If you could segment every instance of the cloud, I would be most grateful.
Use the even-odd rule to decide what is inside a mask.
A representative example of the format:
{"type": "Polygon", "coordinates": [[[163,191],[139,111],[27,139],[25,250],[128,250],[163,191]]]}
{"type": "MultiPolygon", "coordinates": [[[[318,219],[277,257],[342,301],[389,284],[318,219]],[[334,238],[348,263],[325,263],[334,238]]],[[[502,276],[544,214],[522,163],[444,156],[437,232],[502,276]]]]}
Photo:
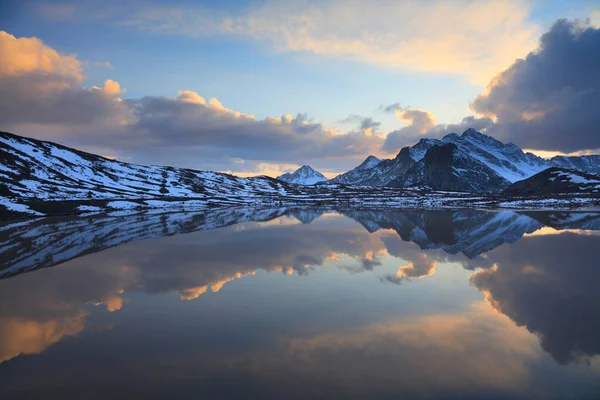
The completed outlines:
{"type": "Polygon", "coordinates": [[[0,57],[5,60],[0,67],[0,129],[47,140],[140,163],[167,164],[186,167],[221,170],[235,170],[237,160],[275,164],[302,164],[315,160],[335,159],[344,169],[355,166],[368,152],[377,152],[384,138],[376,132],[379,123],[369,118],[364,118],[357,128],[345,133],[324,126],[303,113],[258,119],[252,114],[230,109],[216,98],[206,99],[199,94],[189,90],[179,91],[175,97],[149,96],[124,100],[119,97],[125,92],[119,82],[109,79],[100,87],[83,87],[82,63],[74,56],[63,56],[36,38],[17,38],[5,32],[0,32],[0,57]]]}
{"type": "Polygon", "coordinates": [[[16,357],[21,354],[38,354],[42,352],[65,337],[79,334],[84,328],[86,314],[82,311],[74,315],[47,321],[40,321],[26,320],[19,318],[0,318],[0,363],[4,362],[16,357]]]}
{"type": "Polygon", "coordinates": [[[305,114],[300,113],[295,116],[287,114],[277,118],[256,119],[253,115],[231,110],[215,99],[206,100],[196,93],[189,91],[183,91],[175,98],[147,96],[140,99],[130,99],[125,102],[133,110],[134,120],[124,127],[125,133],[120,147],[138,152],[142,147],[146,155],[155,152],[158,157],[164,148],[176,147],[190,154],[214,154],[217,150],[219,157],[275,163],[286,163],[295,162],[301,164],[308,160],[324,158],[359,158],[369,151],[377,151],[383,140],[369,129],[356,129],[343,134],[313,121],[305,114]]]}
{"type": "Polygon", "coordinates": [[[407,121],[409,125],[400,129],[391,132],[387,135],[383,145],[383,149],[388,152],[395,151],[408,144],[413,144],[421,138],[426,136],[426,133],[430,131],[435,125],[435,121],[432,114],[422,110],[406,108],[406,109],[401,108],[397,103],[390,106],[385,107],[385,111],[394,111],[399,120],[403,121],[407,121]]]}
{"type": "Polygon", "coordinates": [[[74,124],[88,124],[101,119],[113,119],[118,120],[125,111],[118,96],[121,92],[120,84],[108,79],[102,88],[95,87],[87,88],[82,87],[83,78],[81,62],[74,56],[60,54],[36,38],[17,38],[0,30],[0,57],[3,61],[0,67],[0,120],[4,128],[13,126],[20,123],[55,124],[69,125],[74,124]]]}
{"type": "Polygon", "coordinates": [[[366,117],[355,114],[350,114],[349,116],[339,122],[346,123],[353,123],[357,124],[353,132],[360,134],[361,133],[369,137],[376,135],[380,135],[379,129],[381,125],[381,122],[375,120],[371,117],[366,117]]]}
{"type": "Polygon", "coordinates": [[[396,274],[396,278],[400,279],[413,278],[420,278],[433,275],[435,272],[436,266],[436,262],[429,259],[426,254],[420,254],[414,261],[410,261],[408,265],[399,268],[396,274]]]}
{"type": "Polygon", "coordinates": [[[0,65],[0,76],[17,76],[25,73],[32,72],[41,71],[49,73],[58,73],[65,76],[69,76],[79,80],[81,79],[81,63],[77,60],[76,56],[70,55],[67,56],[61,55],[53,49],[47,46],[40,40],[36,38],[18,38],[4,31],[0,31],[0,56],[3,61],[0,65]]]}
{"type": "Polygon", "coordinates": [[[529,53],[526,58],[515,61],[513,65],[496,76],[490,83],[485,93],[478,96],[472,103],[472,108],[478,113],[495,119],[495,124],[487,131],[499,140],[512,142],[525,148],[566,152],[600,148],[600,135],[597,130],[600,125],[600,76],[599,72],[600,68],[600,29],[575,21],[559,20],[541,37],[538,49],[529,53]]]}
{"type": "Polygon", "coordinates": [[[152,33],[191,36],[222,36],[245,37],[266,43],[281,52],[306,52],[325,57],[334,57],[393,69],[464,75],[476,82],[485,83],[493,74],[533,48],[538,27],[528,19],[528,3],[520,0],[486,0],[480,1],[458,0],[454,2],[405,0],[401,1],[379,0],[371,2],[333,0],[320,2],[306,1],[293,2],[270,1],[232,13],[226,13],[206,7],[171,7],[148,6],[138,10],[124,7],[113,15],[118,25],[152,33]]]}
{"type": "Polygon", "coordinates": [[[411,108],[409,107],[402,107],[402,106],[400,102],[398,102],[385,106],[383,105],[379,107],[379,111],[380,110],[390,113],[388,112],[396,112],[397,110],[401,110],[405,108],[411,108]]]}
{"type": "Polygon", "coordinates": [[[535,336],[514,325],[509,319],[483,304],[475,304],[461,313],[436,314],[390,318],[375,322],[306,334],[295,337],[282,337],[270,351],[253,351],[248,354],[240,353],[220,362],[221,366],[235,365],[262,382],[276,382],[280,385],[269,385],[272,389],[287,393],[291,385],[298,381],[304,382],[298,389],[301,397],[318,397],[318,392],[335,393],[335,397],[355,397],[389,398],[397,397],[400,387],[403,398],[444,397],[451,393],[460,393],[462,397],[481,398],[492,390],[506,397],[513,397],[532,384],[531,364],[536,364],[540,357],[535,336]]]}

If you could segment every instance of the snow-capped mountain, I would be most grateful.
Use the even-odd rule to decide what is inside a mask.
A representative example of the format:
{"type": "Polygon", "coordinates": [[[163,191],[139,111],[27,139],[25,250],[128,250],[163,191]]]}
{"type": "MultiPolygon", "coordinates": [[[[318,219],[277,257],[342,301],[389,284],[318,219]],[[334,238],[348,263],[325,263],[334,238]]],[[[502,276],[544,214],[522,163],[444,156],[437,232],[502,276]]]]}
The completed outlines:
{"type": "Polygon", "coordinates": [[[421,139],[415,146],[402,148],[394,159],[381,160],[378,164],[371,163],[368,167],[358,167],[333,179],[332,182],[363,186],[384,186],[388,185],[398,187],[425,186],[437,190],[491,192],[502,190],[512,183],[528,178],[539,172],[554,166],[565,167],[590,172],[600,171],[600,156],[562,157],[555,157],[551,159],[543,159],[531,153],[526,153],[512,143],[507,144],[469,128],[461,135],[452,133],[440,139],[421,139]]]}
{"type": "Polygon", "coordinates": [[[304,165],[292,173],[286,173],[277,177],[277,179],[288,183],[302,185],[313,185],[317,183],[327,181],[327,178],[319,172],[315,170],[311,167],[307,165],[304,165]]]}
{"type": "Polygon", "coordinates": [[[600,194],[600,175],[591,174],[573,170],[553,167],[545,170],[527,179],[514,183],[507,188],[504,193],[510,195],[536,195],[534,196],[562,193],[581,193],[600,194]]]}

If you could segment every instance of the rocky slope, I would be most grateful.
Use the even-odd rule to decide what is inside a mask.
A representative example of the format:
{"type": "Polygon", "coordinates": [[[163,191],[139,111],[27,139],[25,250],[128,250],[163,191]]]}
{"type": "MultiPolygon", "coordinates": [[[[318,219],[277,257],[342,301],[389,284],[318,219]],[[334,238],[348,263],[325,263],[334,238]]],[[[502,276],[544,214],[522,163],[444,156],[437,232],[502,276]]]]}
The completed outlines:
{"type": "Polygon", "coordinates": [[[377,165],[382,161],[378,158],[371,155],[366,158],[361,164],[353,169],[330,180],[332,183],[347,184],[359,184],[363,182],[367,182],[370,177],[378,171],[373,168],[377,165]]]}
{"type": "Polygon", "coordinates": [[[591,174],[573,170],[553,167],[545,170],[527,179],[515,183],[511,185],[505,190],[505,194],[510,195],[524,195],[529,196],[533,195],[537,196],[544,195],[566,193],[579,193],[600,194],[600,175],[591,174]]]}

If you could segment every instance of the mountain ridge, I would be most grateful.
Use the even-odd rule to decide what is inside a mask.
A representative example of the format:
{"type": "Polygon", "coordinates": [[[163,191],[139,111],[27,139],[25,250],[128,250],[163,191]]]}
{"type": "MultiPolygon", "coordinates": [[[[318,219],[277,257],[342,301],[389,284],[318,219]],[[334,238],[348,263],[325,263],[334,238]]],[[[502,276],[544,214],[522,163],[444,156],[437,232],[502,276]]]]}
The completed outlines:
{"type": "MultiPolygon", "coordinates": [[[[550,159],[541,158],[529,152],[525,152],[513,143],[503,143],[470,127],[461,134],[451,133],[440,139],[422,138],[415,145],[403,147],[393,159],[385,159],[369,168],[360,168],[360,174],[355,173],[357,169],[363,165],[333,178],[330,182],[362,186],[386,186],[401,187],[424,186],[436,190],[442,190],[488,192],[500,192],[511,184],[530,177],[548,168],[559,167],[579,170],[583,172],[600,173],[600,155],[574,156],[557,156],[550,159]],[[435,147],[443,147],[449,144],[456,146],[454,152],[461,154],[462,166],[455,165],[452,159],[448,159],[446,164],[438,164],[438,170],[425,173],[426,167],[421,161],[427,157],[428,152],[440,153],[435,147]],[[425,175],[431,177],[436,173],[440,175],[448,175],[446,170],[453,170],[455,175],[449,177],[458,183],[451,185],[438,179],[424,179],[425,175]],[[478,182],[472,185],[473,175],[465,165],[480,171],[478,182]]],[[[433,153],[429,159],[437,158],[433,153]]]]}
{"type": "MultiPolygon", "coordinates": [[[[117,212],[148,209],[202,210],[231,207],[330,206],[401,209],[406,208],[432,209],[437,208],[475,207],[534,208],[541,204],[545,207],[579,207],[599,203],[600,194],[585,192],[579,196],[557,194],[541,199],[534,196],[508,197],[495,193],[484,185],[499,179],[487,166],[470,159],[466,153],[453,143],[430,147],[418,163],[413,159],[409,148],[405,148],[392,160],[380,160],[369,156],[363,163],[364,170],[370,171],[373,165],[384,165],[388,174],[404,174],[410,170],[414,177],[408,189],[404,182],[397,186],[355,186],[335,183],[306,185],[292,184],[266,176],[243,178],[223,173],[164,166],[148,166],[126,163],[91,154],[57,144],[0,132],[0,219],[7,220],[26,217],[117,212]],[[457,176],[448,176],[449,171],[457,176]],[[440,174],[442,169],[447,175],[440,174]]],[[[495,186],[505,186],[508,182],[498,181],[495,186]]],[[[423,149],[434,142],[424,141],[423,149]]],[[[306,214],[302,219],[310,219],[306,214]]]]}

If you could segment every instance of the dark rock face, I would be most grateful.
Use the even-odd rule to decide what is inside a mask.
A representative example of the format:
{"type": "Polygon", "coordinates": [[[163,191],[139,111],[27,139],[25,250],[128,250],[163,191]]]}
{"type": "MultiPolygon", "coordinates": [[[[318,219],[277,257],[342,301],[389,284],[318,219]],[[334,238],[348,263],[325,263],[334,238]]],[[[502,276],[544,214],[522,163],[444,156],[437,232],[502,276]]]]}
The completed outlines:
{"type": "Polygon", "coordinates": [[[471,158],[452,143],[448,143],[441,146],[434,146],[429,149],[422,160],[409,169],[404,176],[400,176],[389,182],[387,186],[398,187],[425,187],[434,190],[472,192],[476,193],[487,192],[497,192],[507,187],[510,183],[484,164],[471,158]]]}
{"type": "Polygon", "coordinates": [[[510,195],[541,196],[540,195],[568,193],[583,193],[594,194],[600,196],[600,176],[579,171],[568,169],[553,167],[545,170],[527,179],[515,183],[509,186],[503,193],[510,195]]]}

